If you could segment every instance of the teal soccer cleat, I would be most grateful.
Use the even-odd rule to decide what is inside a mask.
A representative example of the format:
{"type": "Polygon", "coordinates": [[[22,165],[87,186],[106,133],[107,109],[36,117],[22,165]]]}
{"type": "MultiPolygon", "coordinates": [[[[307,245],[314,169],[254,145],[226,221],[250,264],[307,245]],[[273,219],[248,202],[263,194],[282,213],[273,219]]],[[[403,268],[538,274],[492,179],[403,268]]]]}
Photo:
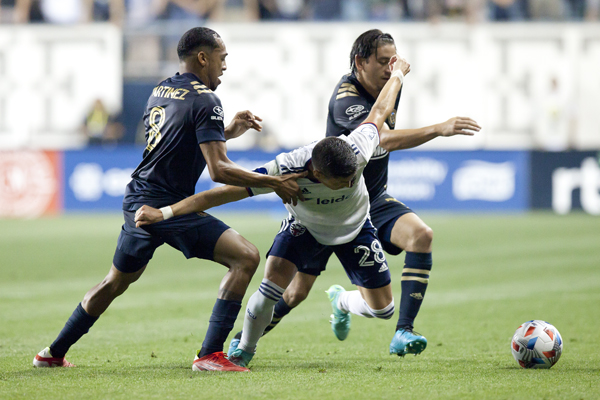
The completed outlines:
{"type": "Polygon", "coordinates": [[[351,322],[351,315],[340,310],[337,305],[340,294],[346,290],[339,285],[332,285],[326,292],[332,307],[333,313],[330,318],[333,334],[341,341],[345,340],[349,334],[351,322]]]}
{"type": "Polygon", "coordinates": [[[245,351],[241,349],[236,349],[228,355],[228,360],[234,364],[240,367],[247,367],[254,355],[255,354],[251,353],[245,351]]]}
{"type": "Polygon", "coordinates": [[[242,331],[241,331],[237,333],[231,341],[229,346],[227,354],[229,355],[233,353],[237,348],[239,344],[241,339],[242,331]]]}
{"type": "Polygon", "coordinates": [[[396,354],[402,357],[408,354],[413,354],[417,355],[424,351],[427,346],[427,341],[425,337],[417,333],[412,331],[412,329],[401,329],[396,331],[390,345],[390,354],[396,354]]]}

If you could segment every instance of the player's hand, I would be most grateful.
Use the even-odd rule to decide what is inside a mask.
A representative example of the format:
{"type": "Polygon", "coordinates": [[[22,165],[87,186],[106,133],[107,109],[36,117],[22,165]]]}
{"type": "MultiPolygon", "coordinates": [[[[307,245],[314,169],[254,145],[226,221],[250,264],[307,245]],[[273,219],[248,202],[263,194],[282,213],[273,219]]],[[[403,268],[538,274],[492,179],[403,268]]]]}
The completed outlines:
{"type": "Polygon", "coordinates": [[[136,227],[141,227],[139,226],[147,225],[158,222],[163,221],[163,216],[162,212],[158,209],[145,205],[141,206],[136,212],[135,217],[136,227]]]}
{"type": "Polygon", "coordinates": [[[305,201],[304,197],[296,180],[307,176],[309,172],[305,172],[300,173],[296,174],[291,174],[283,176],[279,176],[280,181],[278,186],[275,190],[276,194],[281,198],[284,204],[292,203],[296,207],[298,200],[305,201]]]}
{"type": "Polygon", "coordinates": [[[396,70],[401,70],[404,76],[405,75],[406,76],[410,71],[410,64],[403,58],[396,54],[390,58],[389,64],[391,72],[398,71],[396,70]]]}
{"type": "Polygon", "coordinates": [[[445,122],[438,124],[436,129],[440,136],[447,137],[457,135],[464,135],[473,136],[475,132],[479,132],[482,128],[473,119],[466,117],[454,117],[445,122]]]}
{"type": "Polygon", "coordinates": [[[254,129],[257,131],[262,131],[262,125],[259,123],[263,120],[251,112],[247,110],[237,113],[227,128],[225,130],[227,140],[228,139],[239,137],[249,129],[254,129]]]}

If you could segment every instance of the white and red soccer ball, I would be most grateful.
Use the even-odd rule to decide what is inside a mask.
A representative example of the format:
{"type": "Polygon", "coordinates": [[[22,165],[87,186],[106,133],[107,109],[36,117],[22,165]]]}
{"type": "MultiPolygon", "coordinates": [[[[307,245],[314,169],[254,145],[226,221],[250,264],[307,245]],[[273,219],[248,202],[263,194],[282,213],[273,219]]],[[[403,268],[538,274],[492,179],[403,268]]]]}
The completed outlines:
{"type": "Polygon", "coordinates": [[[521,367],[526,368],[547,369],[553,366],[559,359],[562,353],[563,343],[561,336],[557,329],[552,325],[544,321],[538,320],[533,320],[525,323],[518,327],[511,341],[511,350],[514,357],[521,367]]]}

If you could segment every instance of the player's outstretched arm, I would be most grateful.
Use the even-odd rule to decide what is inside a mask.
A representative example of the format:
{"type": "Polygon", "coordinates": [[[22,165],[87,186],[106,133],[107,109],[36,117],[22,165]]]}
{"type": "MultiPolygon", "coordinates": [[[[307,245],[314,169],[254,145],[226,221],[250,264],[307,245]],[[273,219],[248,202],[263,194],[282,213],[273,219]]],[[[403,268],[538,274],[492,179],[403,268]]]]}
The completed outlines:
{"type": "Polygon", "coordinates": [[[368,116],[363,123],[374,123],[379,131],[383,128],[384,122],[394,109],[396,98],[399,91],[401,89],[404,77],[410,70],[410,64],[405,60],[396,55],[390,59],[390,67],[392,70],[392,75],[380,93],[368,116]]]}
{"type": "Polygon", "coordinates": [[[225,185],[203,192],[198,193],[164,209],[158,209],[145,205],[138,209],[135,216],[136,227],[138,227],[162,221],[168,217],[183,215],[200,212],[221,205],[237,201],[250,196],[246,188],[225,185]],[[165,209],[170,207],[170,211],[165,209]]]}
{"type": "Polygon", "coordinates": [[[475,132],[479,132],[482,128],[473,119],[466,117],[454,117],[444,122],[437,124],[417,129],[388,130],[384,127],[380,132],[380,146],[389,151],[405,149],[416,147],[433,139],[440,136],[447,137],[457,135],[462,135],[473,136],[475,132]]]}
{"type": "Polygon", "coordinates": [[[307,173],[293,174],[282,176],[274,176],[252,172],[242,168],[227,157],[225,142],[217,141],[210,141],[199,144],[206,161],[210,176],[213,181],[229,185],[246,187],[269,188],[276,192],[285,204],[290,203],[296,205],[298,200],[303,201],[304,199],[296,180],[300,178],[306,177],[307,173]]]}
{"type": "Polygon", "coordinates": [[[232,139],[240,136],[250,129],[254,129],[259,132],[262,131],[262,125],[259,123],[263,120],[248,110],[237,112],[230,124],[226,127],[224,132],[226,140],[232,139]]]}

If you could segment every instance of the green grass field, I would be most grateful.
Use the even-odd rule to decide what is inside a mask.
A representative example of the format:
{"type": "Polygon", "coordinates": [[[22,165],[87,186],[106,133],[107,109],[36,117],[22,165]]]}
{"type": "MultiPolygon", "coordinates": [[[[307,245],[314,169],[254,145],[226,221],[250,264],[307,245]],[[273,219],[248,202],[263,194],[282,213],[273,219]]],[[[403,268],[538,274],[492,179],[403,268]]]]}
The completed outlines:
{"type": "MultiPolygon", "coordinates": [[[[581,214],[562,217],[544,213],[524,215],[423,215],[434,231],[434,262],[429,289],[415,327],[429,339],[429,347],[418,357],[397,358],[387,354],[397,315],[390,322],[354,317],[350,337],[342,343],[333,336],[329,324],[330,305],[324,292],[332,283],[352,287],[336,259],[318,280],[309,298],[261,341],[249,374],[192,373],[191,366],[195,350],[200,347],[224,268],[209,262],[188,259],[166,246],[158,250],[143,277],[115,302],[90,331],[70,351],[67,358],[79,367],[70,369],[35,369],[30,365],[35,353],[51,343],[85,292],[104,277],[109,269],[121,222],[120,215],[85,215],[27,221],[0,220],[0,398],[106,399],[187,398],[218,399],[524,399],[599,399],[600,391],[600,219],[581,214]],[[554,324],[565,339],[561,361],[550,370],[522,370],[512,358],[509,342],[517,326],[530,319],[544,319],[554,324]]],[[[228,214],[218,215],[266,253],[280,221],[266,214],[248,217],[228,214]]],[[[388,257],[397,305],[403,257],[388,257]]],[[[249,288],[246,298],[257,289],[265,266],[263,262],[249,288]]],[[[239,318],[233,335],[243,324],[239,318]]]]}

